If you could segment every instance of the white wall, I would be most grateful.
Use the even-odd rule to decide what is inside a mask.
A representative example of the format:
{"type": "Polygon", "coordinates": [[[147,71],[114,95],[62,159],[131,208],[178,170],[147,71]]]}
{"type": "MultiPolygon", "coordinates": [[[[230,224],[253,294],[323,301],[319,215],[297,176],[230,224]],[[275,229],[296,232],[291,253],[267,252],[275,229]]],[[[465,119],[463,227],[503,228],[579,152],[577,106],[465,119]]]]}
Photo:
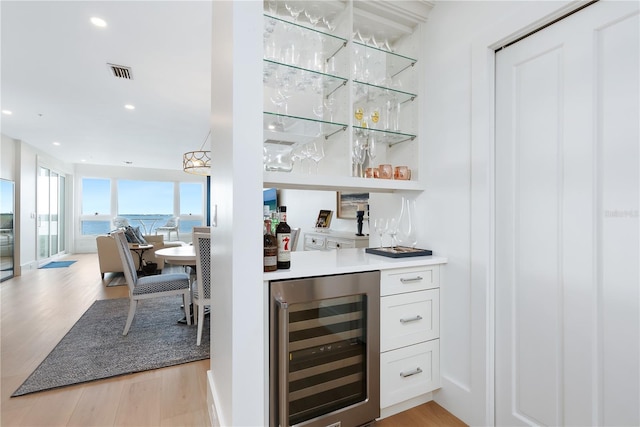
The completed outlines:
{"type": "Polygon", "coordinates": [[[0,142],[0,178],[13,181],[15,180],[15,149],[16,141],[9,137],[3,134],[0,134],[1,139],[0,142]]]}
{"type": "Polygon", "coordinates": [[[424,228],[419,229],[420,239],[449,260],[441,290],[441,351],[442,389],[434,394],[435,400],[468,424],[493,425],[493,257],[492,222],[493,172],[493,46],[499,46],[502,40],[513,39],[515,35],[525,33],[524,29],[537,26],[571,2],[475,2],[442,1],[435,4],[424,32],[426,45],[424,70],[426,99],[424,114],[424,158],[427,189],[418,199],[420,205],[425,206],[424,228]]]}
{"type": "MultiPolygon", "coordinates": [[[[333,191],[291,190],[283,190],[278,191],[278,204],[287,206],[287,222],[292,228],[301,227],[301,233],[313,231],[315,222],[318,216],[319,211],[323,209],[333,211],[333,215],[330,227],[331,230],[353,232],[357,232],[357,224],[355,219],[341,219],[337,217],[337,192],[333,191]]],[[[296,250],[303,250],[303,241],[302,237],[298,239],[298,244],[296,250]]]]}

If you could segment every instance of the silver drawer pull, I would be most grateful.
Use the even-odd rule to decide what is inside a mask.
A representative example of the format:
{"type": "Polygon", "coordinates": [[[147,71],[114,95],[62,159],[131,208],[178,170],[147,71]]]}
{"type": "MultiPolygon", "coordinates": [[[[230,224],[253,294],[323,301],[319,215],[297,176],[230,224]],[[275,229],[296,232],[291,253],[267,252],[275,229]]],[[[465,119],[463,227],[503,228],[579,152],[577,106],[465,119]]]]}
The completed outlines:
{"type": "Polygon", "coordinates": [[[419,315],[417,315],[411,318],[401,318],[400,321],[403,324],[421,320],[424,319],[419,315]]]}
{"type": "Polygon", "coordinates": [[[417,368],[411,371],[407,372],[400,372],[400,376],[404,378],[421,373],[423,372],[421,368],[417,367],[417,368]]]}
{"type": "Polygon", "coordinates": [[[423,277],[419,276],[417,276],[413,278],[400,278],[400,281],[403,283],[409,283],[417,281],[419,281],[423,280],[423,277]]]}

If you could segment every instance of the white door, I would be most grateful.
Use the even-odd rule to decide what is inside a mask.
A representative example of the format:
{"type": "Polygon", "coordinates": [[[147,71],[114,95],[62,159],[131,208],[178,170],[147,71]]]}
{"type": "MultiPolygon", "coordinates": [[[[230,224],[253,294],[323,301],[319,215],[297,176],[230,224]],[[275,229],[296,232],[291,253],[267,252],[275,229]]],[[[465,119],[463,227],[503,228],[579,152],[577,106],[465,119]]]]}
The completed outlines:
{"type": "Polygon", "coordinates": [[[640,370],[639,181],[639,25],[638,2],[614,2],[600,1],[496,53],[496,167],[495,171],[496,317],[495,382],[496,423],[500,425],[640,425],[640,370]]]}

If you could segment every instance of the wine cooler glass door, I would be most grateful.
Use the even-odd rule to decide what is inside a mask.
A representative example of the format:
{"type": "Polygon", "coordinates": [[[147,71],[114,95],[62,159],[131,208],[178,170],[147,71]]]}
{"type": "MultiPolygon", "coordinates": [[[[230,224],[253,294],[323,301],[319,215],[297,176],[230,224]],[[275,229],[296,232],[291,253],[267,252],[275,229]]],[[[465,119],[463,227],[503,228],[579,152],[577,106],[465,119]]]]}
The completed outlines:
{"type": "Polygon", "coordinates": [[[338,421],[345,425],[361,425],[376,418],[379,414],[379,338],[377,332],[379,328],[379,271],[309,279],[273,282],[271,286],[272,298],[272,382],[272,411],[272,425],[287,426],[302,426],[325,425],[338,421]]]}

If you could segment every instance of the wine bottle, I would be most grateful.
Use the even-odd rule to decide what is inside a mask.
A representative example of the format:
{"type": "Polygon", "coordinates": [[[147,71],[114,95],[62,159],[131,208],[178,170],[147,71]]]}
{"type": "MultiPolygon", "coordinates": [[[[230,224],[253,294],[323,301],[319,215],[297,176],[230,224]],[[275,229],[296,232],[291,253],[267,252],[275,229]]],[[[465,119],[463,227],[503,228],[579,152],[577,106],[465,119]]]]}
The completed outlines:
{"type": "Polygon", "coordinates": [[[269,218],[264,221],[264,236],[263,240],[264,254],[264,260],[263,262],[264,272],[268,272],[277,270],[277,261],[278,249],[276,237],[272,234],[271,229],[271,222],[269,218]]]}
{"type": "Polygon", "coordinates": [[[276,238],[278,247],[277,262],[277,269],[289,269],[291,264],[290,260],[291,258],[291,229],[286,220],[286,206],[280,206],[280,220],[276,229],[276,238]]]}

